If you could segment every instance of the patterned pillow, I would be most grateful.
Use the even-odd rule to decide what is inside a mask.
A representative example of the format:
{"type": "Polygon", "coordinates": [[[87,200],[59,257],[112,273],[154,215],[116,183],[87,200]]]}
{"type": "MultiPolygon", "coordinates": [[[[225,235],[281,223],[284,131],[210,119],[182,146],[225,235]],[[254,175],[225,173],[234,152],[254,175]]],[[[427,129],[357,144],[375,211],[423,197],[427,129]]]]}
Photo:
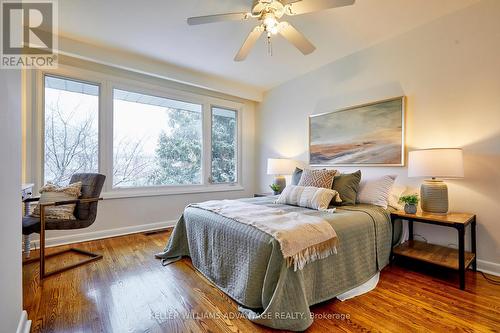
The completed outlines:
{"type": "Polygon", "coordinates": [[[318,187],[323,188],[331,189],[333,183],[334,177],[337,173],[337,170],[327,170],[325,169],[321,170],[317,170],[307,169],[302,171],[302,175],[298,184],[298,186],[318,187]]]}
{"type": "MultiPolygon", "coordinates": [[[[64,187],[60,187],[51,183],[48,183],[40,189],[40,198],[39,203],[46,203],[59,201],[76,200],[81,194],[82,182],[77,182],[64,187]]],[[[67,204],[69,205],[55,206],[49,206],[45,208],[45,214],[46,218],[68,220],[75,220],[76,218],[73,214],[76,204],[67,204]]],[[[40,217],[40,208],[38,204],[31,215],[36,217],[40,217]]]]}
{"type": "Polygon", "coordinates": [[[286,204],[321,210],[327,210],[332,199],[336,202],[341,202],[338,192],[332,189],[313,187],[309,187],[290,185],[285,188],[276,202],[278,204],[286,204]]]}

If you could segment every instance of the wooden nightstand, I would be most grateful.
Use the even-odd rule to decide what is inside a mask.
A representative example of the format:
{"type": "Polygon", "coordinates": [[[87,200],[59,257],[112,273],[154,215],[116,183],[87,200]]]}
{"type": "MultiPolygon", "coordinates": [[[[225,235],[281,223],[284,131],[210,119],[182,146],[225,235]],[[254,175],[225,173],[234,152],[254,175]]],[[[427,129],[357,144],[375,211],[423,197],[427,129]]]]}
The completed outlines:
{"type": "Polygon", "coordinates": [[[421,212],[414,214],[408,214],[403,211],[391,212],[391,220],[394,233],[394,221],[397,219],[407,220],[409,228],[409,240],[401,245],[393,248],[390,259],[393,260],[394,256],[399,256],[406,257],[426,262],[459,271],[460,289],[465,289],[465,272],[468,267],[472,265],[472,268],[475,272],[477,268],[476,249],[476,217],[474,214],[462,213],[450,213],[443,215],[421,212]],[[455,228],[458,232],[458,250],[451,248],[414,240],[413,237],[413,223],[416,222],[431,224],[455,228]],[[465,252],[465,229],[469,224],[471,227],[471,252],[465,252]]]}
{"type": "Polygon", "coordinates": [[[261,197],[274,196],[274,194],[272,193],[256,193],[255,192],[254,197],[261,197]]]}

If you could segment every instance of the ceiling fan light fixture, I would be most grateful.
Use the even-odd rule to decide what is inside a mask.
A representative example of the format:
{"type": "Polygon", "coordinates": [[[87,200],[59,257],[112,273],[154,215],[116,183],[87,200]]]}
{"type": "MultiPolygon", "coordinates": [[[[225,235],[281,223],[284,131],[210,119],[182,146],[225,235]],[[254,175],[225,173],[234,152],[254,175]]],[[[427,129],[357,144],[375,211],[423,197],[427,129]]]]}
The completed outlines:
{"type": "Polygon", "coordinates": [[[274,25],[274,26],[266,30],[273,35],[274,35],[278,34],[279,30],[279,26],[278,25],[274,25]]]}
{"type": "Polygon", "coordinates": [[[277,25],[277,20],[273,14],[271,13],[266,13],[263,18],[263,22],[266,27],[269,27],[277,25]]]}
{"type": "Polygon", "coordinates": [[[224,21],[233,21],[253,19],[258,19],[258,23],[249,34],[234,59],[236,61],[243,61],[248,55],[250,51],[262,34],[266,32],[269,51],[271,50],[271,36],[279,34],[296,47],[301,52],[305,55],[312,53],[316,48],[304,35],[286,21],[280,21],[285,15],[290,16],[300,15],[328,9],[353,5],[356,0],[253,0],[253,4],[251,12],[243,12],[211,15],[194,17],[190,17],[187,21],[189,25],[194,25],[224,21]]]}
{"type": "Polygon", "coordinates": [[[270,13],[267,13],[263,15],[262,22],[264,26],[266,31],[274,35],[278,33],[279,31],[278,26],[279,28],[279,23],[274,14],[270,13]]]}

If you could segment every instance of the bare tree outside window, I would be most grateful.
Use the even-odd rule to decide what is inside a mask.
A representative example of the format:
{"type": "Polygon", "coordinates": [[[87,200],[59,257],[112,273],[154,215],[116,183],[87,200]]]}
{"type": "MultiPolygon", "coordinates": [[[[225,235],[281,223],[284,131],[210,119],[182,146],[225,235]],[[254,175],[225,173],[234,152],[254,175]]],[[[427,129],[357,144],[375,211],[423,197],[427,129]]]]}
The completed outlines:
{"type": "Polygon", "coordinates": [[[99,86],[48,76],[45,79],[45,127],[44,154],[45,158],[44,169],[44,181],[61,185],[66,184],[74,173],[85,172],[98,172],[98,153],[99,149],[98,130],[99,86]]]}
{"type": "Polygon", "coordinates": [[[123,137],[118,140],[115,139],[113,159],[113,187],[119,187],[131,184],[143,184],[148,174],[148,169],[152,161],[144,152],[144,139],[140,138],[135,140],[123,137]]]}
{"type": "MultiPolygon", "coordinates": [[[[87,83],[55,77],[45,76],[45,149],[44,178],[45,182],[51,182],[60,185],[67,184],[73,174],[87,172],[98,172],[99,140],[98,122],[99,116],[99,86],[87,83]]],[[[144,153],[143,139],[132,140],[125,137],[117,142],[113,161],[115,168],[114,181],[118,184],[134,182],[144,176],[144,172],[151,162],[144,153]]]]}

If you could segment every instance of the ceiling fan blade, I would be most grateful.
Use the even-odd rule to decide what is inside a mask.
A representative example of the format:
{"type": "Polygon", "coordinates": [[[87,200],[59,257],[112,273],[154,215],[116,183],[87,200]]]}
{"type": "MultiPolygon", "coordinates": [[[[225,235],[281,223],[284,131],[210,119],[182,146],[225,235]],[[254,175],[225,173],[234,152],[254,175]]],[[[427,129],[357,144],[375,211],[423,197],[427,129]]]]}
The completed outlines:
{"type": "Polygon", "coordinates": [[[260,25],[254,28],[250,33],[242,46],[238,52],[234,59],[236,61],[241,61],[245,60],[250,51],[256,42],[264,31],[264,28],[260,25]]]}
{"type": "Polygon", "coordinates": [[[287,22],[281,22],[279,28],[279,33],[297,48],[305,55],[312,53],[316,48],[306,37],[287,22]]]}
{"type": "Polygon", "coordinates": [[[294,3],[301,1],[302,0],[278,0],[285,6],[289,4],[294,3]]]}
{"type": "Polygon", "coordinates": [[[287,4],[285,13],[288,15],[299,15],[319,11],[328,9],[333,8],[347,6],[355,4],[355,0],[304,0],[298,1],[288,0],[284,0],[287,4]]]}
{"type": "Polygon", "coordinates": [[[225,21],[230,21],[245,20],[251,17],[250,13],[243,12],[241,13],[236,13],[220,14],[204,16],[195,17],[191,17],[186,20],[189,25],[195,25],[211,23],[225,21]]]}

